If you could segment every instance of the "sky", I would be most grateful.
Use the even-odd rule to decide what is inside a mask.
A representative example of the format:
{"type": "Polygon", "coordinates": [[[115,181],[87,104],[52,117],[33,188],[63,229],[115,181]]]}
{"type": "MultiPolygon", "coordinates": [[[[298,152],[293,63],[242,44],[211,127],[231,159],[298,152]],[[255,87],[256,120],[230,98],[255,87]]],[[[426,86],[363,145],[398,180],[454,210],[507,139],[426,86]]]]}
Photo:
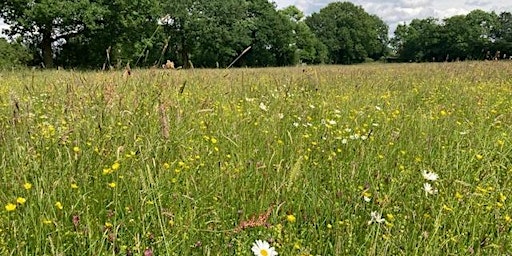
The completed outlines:
{"type": "MultiPolygon", "coordinates": [[[[423,19],[428,17],[443,18],[449,17],[460,14],[466,14],[475,9],[481,9],[485,11],[495,11],[499,13],[503,11],[508,11],[512,12],[512,1],[508,0],[499,1],[493,0],[348,0],[351,2],[364,8],[368,13],[375,14],[385,21],[390,26],[390,33],[392,33],[398,24],[408,23],[415,18],[423,19]]],[[[318,11],[334,0],[274,0],[279,9],[291,5],[295,5],[307,15],[318,11]]],[[[0,30],[7,27],[0,19],[0,30]]]]}
{"type": "MultiPolygon", "coordinates": [[[[377,15],[389,25],[391,35],[398,24],[408,23],[415,18],[423,19],[429,17],[433,17],[441,19],[461,14],[466,14],[473,10],[478,9],[486,11],[496,11],[498,14],[504,11],[512,12],[512,1],[508,0],[499,1],[493,0],[348,0],[351,2],[364,8],[366,12],[377,15]]],[[[293,4],[307,15],[318,11],[334,0],[274,0],[279,9],[293,4]]]]}

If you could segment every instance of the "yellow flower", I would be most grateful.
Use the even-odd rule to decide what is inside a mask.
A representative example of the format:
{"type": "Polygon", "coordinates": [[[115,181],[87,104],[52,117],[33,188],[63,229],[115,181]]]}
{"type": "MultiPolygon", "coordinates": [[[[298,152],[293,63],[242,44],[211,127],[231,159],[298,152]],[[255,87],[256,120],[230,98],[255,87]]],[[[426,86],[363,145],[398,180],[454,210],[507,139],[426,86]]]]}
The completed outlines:
{"type": "Polygon", "coordinates": [[[116,183],[114,182],[110,182],[112,183],[108,183],[108,186],[112,188],[115,188],[116,187],[116,183]]]}
{"type": "Polygon", "coordinates": [[[52,224],[52,221],[47,219],[45,219],[44,221],[43,219],[43,224],[49,225],[47,224],[52,224]]]}
{"type": "Polygon", "coordinates": [[[18,204],[23,205],[26,201],[26,199],[22,197],[18,197],[16,201],[18,204]]]}
{"type": "Polygon", "coordinates": [[[105,224],[105,228],[109,229],[112,228],[113,224],[109,222],[106,222],[105,224]]]}
{"type": "Polygon", "coordinates": [[[443,204],[443,209],[449,212],[453,211],[453,208],[450,207],[445,204],[444,206],[443,204]]]}
{"type": "Polygon", "coordinates": [[[165,169],[169,169],[170,168],[170,164],[168,164],[167,162],[163,164],[163,168],[165,169]]]}
{"type": "Polygon", "coordinates": [[[16,210],[16,205],[11,203],[8,203],[5,207],[6,210],[8,211],[12,211],[16,210]]]}
{"type": "Polygon", "coordinates": [[[23,186],[26,190],[30,190],[32,188],[32,184],[27,182],[26,183],[25,182],[23,186]]]}
{"type": "Polygon", "coordinates": [[[73,189],[78,189],[78,185],[75,183],[71,183],[70,187],[73,189]]]}
{"type": "Polygon", "coordinates": [[[113,172],[112,169],[108,168],[104,168],[106,169],[103,169],[103,175],[107,175],[113,172]]]}
{"type": "Polygon", "coordinates": [[[60,210],[64,209],[63,208],[63,206],[61,202],[57,201],[55,204],[55,207],[60,210]]]}
{"type": "Polygon", "coordinates": [[[290,214],[288,215],[287,216],[287,221],[291,223],[297,222],[296,221],[296,217],[294,215],[290,214]]]}
{"type": "Polygon", "coordinates": [[[76,147],[73,147],[73,151],[76,153],[79,153],[80,152],[80,148],[78,146],[74,146],[76,147]]]}
{"type": "Polygon", "coordinates": [[[113,169],[114,171],[119,169],[120,165],[118,162],[115,162],[111,167],[112,171],[113,169]]]}
{"type": "Polygon", "coordinates": [[[483,158],[483,156],[479,154],[478,154],[475,156],[477,160],[482,160],[483,158]]]}

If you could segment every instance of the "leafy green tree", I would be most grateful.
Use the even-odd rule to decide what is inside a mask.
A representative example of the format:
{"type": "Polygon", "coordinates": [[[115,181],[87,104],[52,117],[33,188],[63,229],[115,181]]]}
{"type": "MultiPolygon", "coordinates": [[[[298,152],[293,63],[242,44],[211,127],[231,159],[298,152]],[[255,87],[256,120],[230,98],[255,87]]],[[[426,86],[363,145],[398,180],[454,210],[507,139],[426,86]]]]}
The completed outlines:
{"type": "Polygon", "coordinates": [[[3,0],[0,4],[0,15],[10,27],[8,34],[12,36],[19,34],[29,41],[37,45],[41,52],[42,58],[46,67],[52,67],[54,54],[53,47],[53,43],[63,40],[67,40],[97,26],[98,21],[104,20],[105,16],[105,11],[103,7],[94,1],[84,0],[48,0],[44,1],[22,0],[3,0]]]}
{"type": "Polygon", "coordinates": [[[498,16],[493,12],[489,13],[481,10],[475,10],[466,15],[459,15],[448,18],[444,20],[444,25],[445,35],[447,36],[448,48],[452,59],[481,59],[485,57],[487,51],[491,50],[493,43],[492,34],[493,28],[498,27],[498,16]]]}
{"type": "Polygon", "coordinates": [[[293,25],[288,18],[277,11],[275,5],[265,0],[254,0],[249,2],[247,13],[247,18],[250,25],[251,41],[252,48],[242,63],[251,66],[281,66],[294,64],[297,62],[296,49],[296,45],[294,44],[293,25]]]}
{"type": "Polygon", "coordinates": [[[280,13],[286,17],[292,22],[295,45],[297,49],[297,55],[299,62],[304,63],[310,63],[314,64],[323,63],[328,60],[327,53],[328,55],[327,48],[316,36],[305,22],[305,15],[295,6],[290,6],[280,11],[280,13]]]}
{"type": "Polygon", "coordinates": [[[129,58],[136,54],[144,53],[144,49],[148,46],[147,36],[157,25],[158,16],[156,12],[159,6],[157,0],[142,0],[138,1],[118,0],[47,0],[43,1],[23,0],[5,0],[0,3],[0,15],[10,27],[8,34],[12,36],[21,35],[27,43],[35,46],[45,66],[50,68],[54,66],[54,60],[58,57],[59,64],[81,65],[95,63],[105,58],[105,50],[110,47],[113,57],[129,58]]]}
{"type": "Polygon", "coordinates": [[[394,33],[394,37],[391,41],[392,46],[401,61],[411,62],[412,61],[433,61],[444,60],[446,56],[446,51],[443,50],[445,39],[442,29],[442,27],[438,20],[434,18],[429,18],[425,19],[413,19],[409,25],[403,24],[398,25],[394,33]]]}
{"type": "Polygon", "coordinates": [[[9,42],[4,38],[0,38],[0,68],[7,68],[26,65],[31,59],[30,53],[29,53],[28,49],[19,42],[9,42]]]}
{"type": "Polygon", "coordinates": [[[322,43],[326,45],[328,49],[330,62],[346,64],[363,62],[366,58],[370,57],[377,59],[385,55],[388,41],[387,34],[388,29],[384,22],[376,16],[368,14],[364,9],[349,2],[334,2],[307,18],[306,22],[322,43]]]}
{"type": "Polygon", "coordinates": [[[164,42],[156,35],[159,30],[158,23],[161,12],[160,6],[157,0],[143,0],[135,1],[119,0],[107,1],[103,0],[95,2],[102,7],[104,11],[103,19],[96,22],[97,26],[93,29],[86,30],[81,34],[67,40],[65,44],[61,45],[58,50],[57,59],[59,65],[72,66],[98,67],[105,63],[111,65],[119,65],[130,62],[132,65],[145,66],[153,65],[156,59],[160,54],[164,42]]]}
{"type": "Polygon", "coordinates": [[[508,12],[503,12],[499,14],[497,26],[493,29],[492,36],[493,40],[495,40],[494,47],[494,51],[499,51],[509,57],[512,56],[512,13],[508,12]]]}

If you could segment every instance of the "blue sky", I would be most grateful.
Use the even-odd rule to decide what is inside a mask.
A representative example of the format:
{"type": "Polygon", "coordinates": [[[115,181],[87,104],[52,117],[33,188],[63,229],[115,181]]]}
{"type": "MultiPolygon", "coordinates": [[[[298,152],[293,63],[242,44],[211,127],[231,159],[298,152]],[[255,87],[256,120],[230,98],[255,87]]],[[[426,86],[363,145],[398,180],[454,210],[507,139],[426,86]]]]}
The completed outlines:
{"type": "MultiPolygon", "coordinates": [[[[508,0],[499,1],[493,0],[349,0],[355,4],[362,6],[368,13],[379,15],[390,27],[391,32],[395,29],[396,25],[408,22],[415,18],[425,18],[429,17],[444,18],[459,14],[465,14],[475,9],[481,9],[487,11],[493,10],[497,12],[508,11],[512,12],[512,1],[508,0]]],[[[335,0],[274,0],[279,8],[283,8],[290,5],[295,5],[308,15],[319,10],[335,0]]],[[[4,23],[0,20],[0,29],[6,28],[4,23]]]]}

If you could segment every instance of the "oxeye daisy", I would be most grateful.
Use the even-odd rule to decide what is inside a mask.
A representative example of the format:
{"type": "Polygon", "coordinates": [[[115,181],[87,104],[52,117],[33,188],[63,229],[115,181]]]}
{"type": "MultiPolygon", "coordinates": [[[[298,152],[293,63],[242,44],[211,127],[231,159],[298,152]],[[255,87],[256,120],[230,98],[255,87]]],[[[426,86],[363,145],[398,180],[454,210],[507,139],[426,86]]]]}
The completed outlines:
{"type": "Polygon", "coordinates": [[[385,221],[384,217],[383,219],[381,213],[374,211],[372,211],[370,215],[371,215],[371,219],[372,220],[368,221],[368,225],[373,224],[371,223],[375,223],[379,224],[385,222],[385,221]]]}
{"type": "Polygon", "coordinates": [[[257,240],[253,243],[253,245],[251,249],[253,252],[255,256],[275,256],[279,254],[275,251],[274,247],[270,247],[269,243],[267,241],[257,240]]]}
{"type": "Polygon", "coordinates": [[[438,174],[424,170],[423,169],[422,174],[424,178],[425,179],[431,181],[436,181],[438,178],[439,177],[438,174]]]}
{"type": "Polygon", "coordinates": [[[436,189],[429,183],[424,183],[423,186],[424,192],[425,190],[426,195],[432,195],[437,193],[437,189],[436,189]]]}

